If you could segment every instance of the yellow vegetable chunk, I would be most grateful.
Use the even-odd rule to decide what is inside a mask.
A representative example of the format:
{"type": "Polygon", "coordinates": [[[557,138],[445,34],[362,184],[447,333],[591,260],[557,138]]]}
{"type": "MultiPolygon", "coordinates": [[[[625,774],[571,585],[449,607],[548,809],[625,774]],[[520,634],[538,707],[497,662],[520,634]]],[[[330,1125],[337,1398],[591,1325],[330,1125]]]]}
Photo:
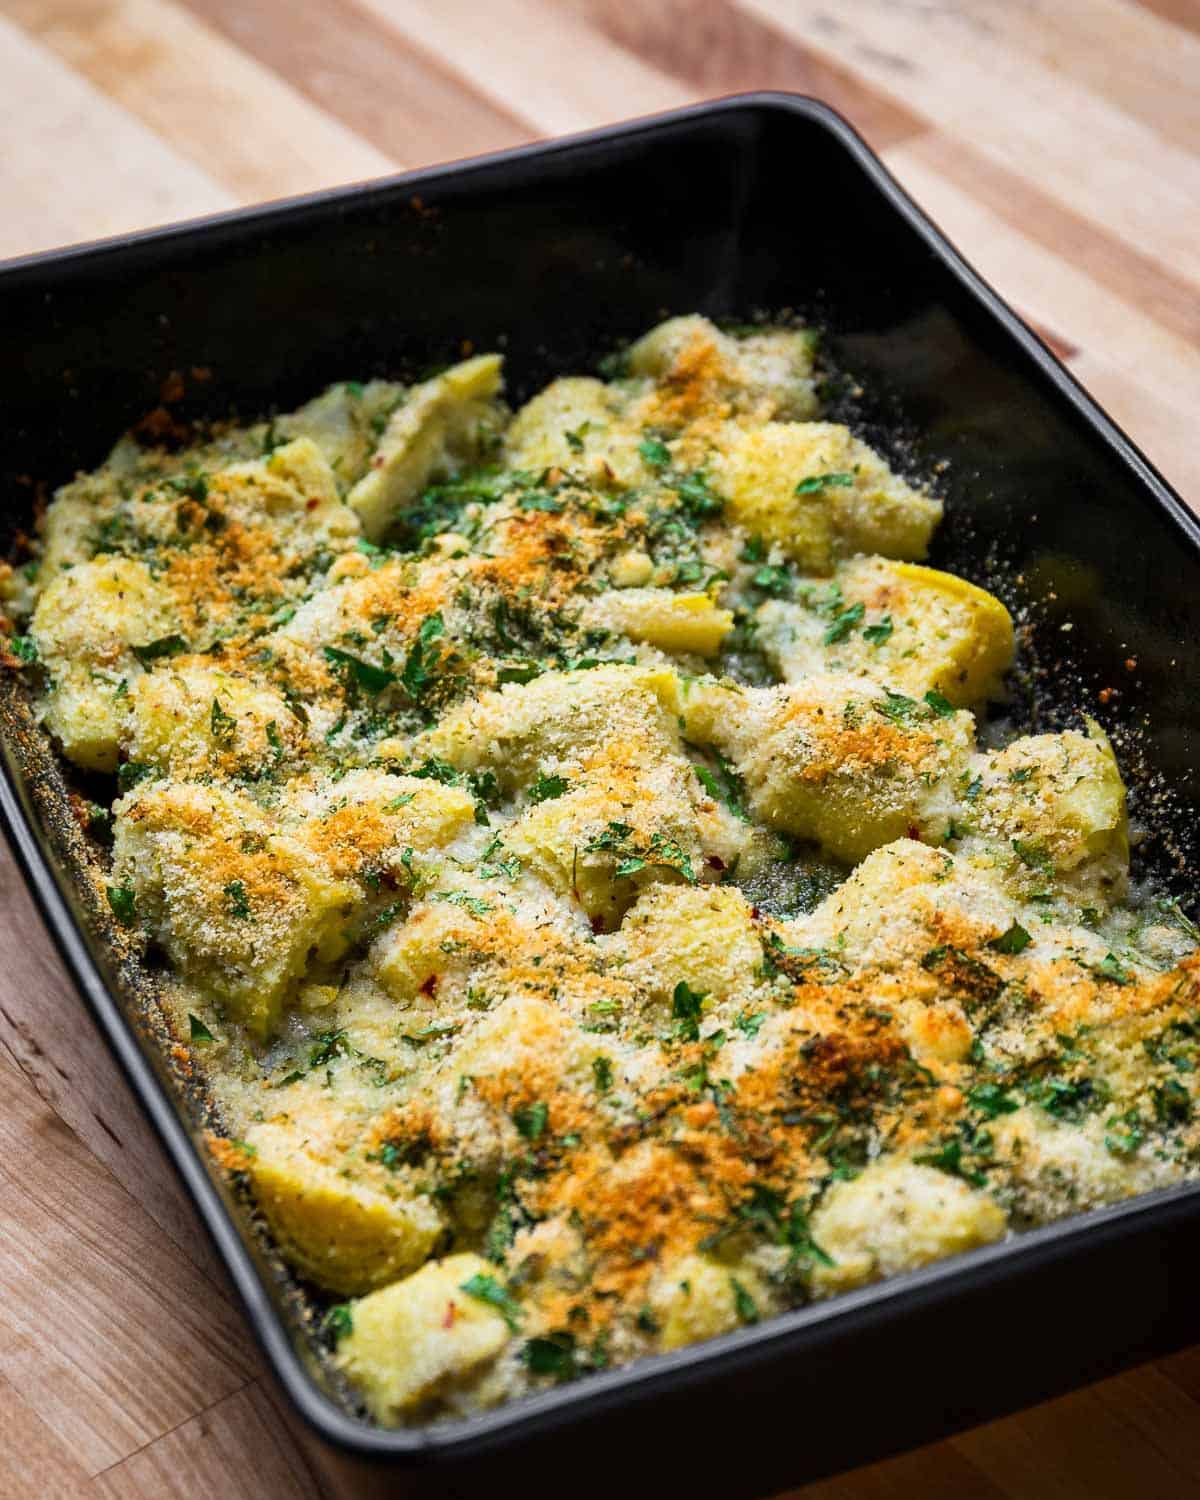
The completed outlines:
{"type": "Polygon", "coordinates": [[[489,995],[504,991],[508,975],[518,973],[533,958],[538,964],[563,936],[566,923],[532,925],[513,914],[502,900],[495,884],[456,873],[451,891],[436,893],[415,905],[407,920],[380,938],[375,954],[378,981],[396,1002],[407,1007],[425,998],[431,1006],[468,1002],[472,983],[486,983],[489,995]]]}
{"type": "Polygon", "coordinates": [[[321,866],[341,879],[360,878],[373,883],[384,871],[398,884],[409,884],[410,874],[405,862],[405,852],[423,853],[443,848],[474,821],[476,804],[466,789],[362,767],[314,791],[304,791],[290,799],[289,810],[302,820],[294,834],[315,855],[321,866]]]}
{"type": "Polygon", "coordinates": [[[492,1305],[462,1289],[476,1277],[494,1278],[495,1268],[476,1254],[462,1253],[431,1262],[415,1273],[352,1304],[352,1330],[339,1344],[337,1363],[363,1393],[373,1416],[382,1423],[396,1423],[406,1414],[435,1399],[446,1384],[463,1379],[495,1359],[510,1339],[504,1318],[492,1305]]]}
{"type": "Polygon", "coordinates": [[[941,1170],[892,1157],[871,1164],[854,1180],[835,1182],[811,1218],[812,1238],[833,1264],[818,1263],[813,1270],[813,1286],[818,1295],[829,1295],[1003,1238],[1007,1227],[1003,1211],[989,1196],[941,1170]]]}
{"type": "Polygon", "coordinates": [[[604,666],[589,670],[545,673],[526,685],[510,684],[495,692],[488,692],[450,712],[419,742],[418,753],[437,757],[465,770],[491,765],[504,787],[515,790],[533,781],[547,766],[580,768],[592,753],[613,742],[648,752],[678,747],[678,734],[675,724],[678,684],[674,673],[666,669],[619,666],[604,666]]]}
{"type": "Polygon", "coordinates": [[[357,519],[340,498],[336,478],[321,447],[310,437],[299,437],[276,448],[266,457],[228,466],[211,476],[208,493],[213,501],[219,503],[225,515],[249,527],[267,527],[281,540],[307,553],[318,538],[335,551],[351,547],[359,531],[357,519]]]}
{"type": "Polygon", "coordinates": [[[275,420],[275,430],[289,438],[306,437],[317,443],[335,477],[339,492],[344,493],[364,474],[377,440],[376,424],[382,424],[405,397],[404,387],[391,382],[376,380],[362,384],[336,383],[295,411],[275,420]]]}
{"type": "Polygon", "coordinates": [[[641,886],[654,881],[684,881],[692,885],[705,873],[706,841],[695,808],[702,791],[689,762],[681,755],[648,739],[643,743],[616,741],[588,758],[564,794],[529,807],[505,834],[505,847],[533,869],[556,891],[575,897],[595,923],[611,929],[641,886]]]}
{"type": "Polygon", "coordinates": [[[837,857],[855,863],[877,847],[909,834],[941,840],[954,806],[955,786],[974,748],[974,726],[970,715],[962,711],[944,714],[918,700],[897,695],[861,679],[831,674],[812,677],[794,685],[743,691],[741,719],[730,718],[712,726],[713,739],[733,760],[748,789],[751,811],[775,829],[817,841],[837,857]]]}
{"type": "Polygon", "coordinates": [[[756,971],[762,967],[763,951],[746,898],[734,887],[695,887],[659,884],[646,889],[625,916],[618,932],[601,940],[609,961],[618,965],[620,975],[649,993],[655,1002],[668,1008],[676,986],[681,980],[716,1003],[733,998],[747,999],[754,987],[756,971]]]}
{"type": "Polygon", "coordinates": [[[374,1289],[422,1265],[444,1228],[431,1198],[413,1191],[397,1173],[369,1167],[354,1156],[345,1157],[329,1152],[323,1129],[305,1131],[285,1122],[268,1121],[250,1126],[245,1139],[252,1150],[247,1167],[259,1205],[284,1253],[303,1274],[322,1288],[343,1295],[357,1295],[374,1289]]]}
{"type": "Polygon", "coordinates": [[[655,403],[658,417],[703,415],[703,407],[763,420],[773,417],[796,419],[812,416],[817,408],[813,376],[814,337],[809,330],[769,329],[737,337],[719,330],[711,321],[696,314],[667,319],[638,340],[628,351],[628,367],[633,377],[648,377],[662,387],[665,399],[655,403]]]}
{"type": "Polygon", "coordinates": [[[29,630],[52,680],[45,713],[46,722],[69,758],[88,770],[111,771],[116,768],[120,736],[128,708],[123,685],[143,671],[135,651],[175,638],[180,624],[171,597],[141,561],[107,554],[60,573],[41,595],[29,630]]]}
{"type": "Polygon", "coordinates": [[[280,694],[247,678],[190,659],[177,665],[162,665],[135,681],[129,692],[129,715],[124,740],[127,760],[177,775],[201,775],[216,768],[227,774],[247,774],[295,760],[307,742],[301,726],[280,694]]]}
{"type": "Polygon", "coordinates": [[[845,428],[834,423],[769,423],[757,428],[731,430],[720,444],[712,466],[713,488],[726,499],[728,516],[753,534],[778,545],[807,571],[828,574],[836,557],[865,552],[907,559],[924,558],[931,535],[943,512],[940,502],[914,488],[892,472],[883,460],[845,428]]]}
{"type": "Polygon", "coordinates": [[[997,695],[1001,677],[1011,664],[1014,647],[1012,620],[1003,604],[991,594],[951,574],[918,565],[875,557],[859,557],[837,565],[831,581],[818,580],[800,588],[796,601],[771,600],[757,610],[757,640],[788,682],[828,670],[864,675],[918,699],[932,689],[960,708],[997,695]]]}
{"type": "Polygon", "coordinates": [[[583,615],[587,623],[601,626],[626,636],[633,641],[647,643],[668,652],[686,652],[706,657],[715,655],[733,625],[733,612],[718,607],[706,593],[677,594],[667,589],[645,588],[628,588],[606,592],[590,603],[583,615]]]}
{"type": "Polygon", "coordinates": [[[760,1277],[749,1267],[723,1264],[703,1254],[693,1253],[673,1262],[651,1292],[650,1304],[659,1324],[659,1346],[664,1350],[674,1349],[728,1332],[740,1326],[748,1315],[759,1316],[769,1309],[769,1295],[760,1277]]]}
{"type": "Polygon", "coordinates": [[[138,789],[115,804],[114,884],[131,887],[138,916],[184,974],[226,1007],[256,1035],[265,1036],[277,1022],[286,1001],[302,979],[312,954],[337,943],[348,915],[361,896],[356,886],[330,875],[294,837],[278,834],[254,803],[238,793],[200,785],[162,782],[138,789]]]}
{"type": "Polygon", "coordinates": [[[1020,910],[997,883],[966,859],[903,837],[874,851],[813,912],[788,924],[789,942],[799,946],[832,949],[848,961],[887,971],[919,960],[933,947],[950,939],[959,950],[975,951],[1007,930],[1017,918],[1020,910]]]}
{"type": "Polygon", "coordinates": [[[1097,896],[1121,894],[1127,879],[1129,852],[1125,789],[1111,745],[1097,725],[1086,736],[1078,731],[1023,737],[993,755],[978,758],[971,768],[981,784],[975,797],[963,807],[973,836],[964,842],[963,849],[1007,869],[1022,884],[1042,888],[1057,881],[1088,889],[1097,896]]]}
{"type": "Polygon", "coordinates": [[[389,421],[365,475],[350,489],[348,504],[358,516],[367,537],[375,541],[382,536],[404,507],[439,473],[448,471],[477,452],[480,436],[497,428],[496,398],[502,386],[501,356],[487,353],[465,361],[413,389],[389,421]]]}
{"type": "Polygon", "coordinates": [[[518,411],[505,437],[506,461],[514,469],[537,473],[552,467],[584,473],[597,480],[614,480],[626,486],[641,482],[649,472],[638,450],[642,433],[623,419],[623,398],[602,382],[588,377],[569,377],[554,381],[518,411]]]}

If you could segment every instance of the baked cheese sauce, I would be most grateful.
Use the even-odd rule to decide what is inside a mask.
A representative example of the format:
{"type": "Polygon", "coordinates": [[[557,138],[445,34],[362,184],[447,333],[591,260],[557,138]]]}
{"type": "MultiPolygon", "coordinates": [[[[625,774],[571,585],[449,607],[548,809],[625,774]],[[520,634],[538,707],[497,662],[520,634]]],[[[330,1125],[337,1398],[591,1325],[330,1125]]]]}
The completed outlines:
{"type": "Polygon", "coordinates": [[[10,611],[26,616],[8,654],[30,674],[47,732],[113,799],[86,811],[112,862],[104,878],[113,914],[160,962],[181,1038],[214,1083],[230,1133],[213,1147],[229,1170],[245,1173],[286,1259],[329,1300],[326,1333],[369,1409],[384,1424],[476,1410],[525,1391],[692,1342],[1071,1213],[1192,1176],[1200,1137],[1193,1095],[1200,1026],[1195,930],[1170,903],[1130,902],[1125,790],[1108,741],[1095,723],[979,749],[975,713],[1002,693],[1014,628],[995,596],[921,564],[942,509],[842,426],[821,419],[810,335],[768,328],[734,336],[689,316],[664,323],[631,348],[610,379],[561,378],[511,416],[497,356],[476,356],[416,386],[340,384],[294,413],[169,452],[122,440],[104,466],[61,489],[44,517],[37,564],[7,578],[10,611]]]}

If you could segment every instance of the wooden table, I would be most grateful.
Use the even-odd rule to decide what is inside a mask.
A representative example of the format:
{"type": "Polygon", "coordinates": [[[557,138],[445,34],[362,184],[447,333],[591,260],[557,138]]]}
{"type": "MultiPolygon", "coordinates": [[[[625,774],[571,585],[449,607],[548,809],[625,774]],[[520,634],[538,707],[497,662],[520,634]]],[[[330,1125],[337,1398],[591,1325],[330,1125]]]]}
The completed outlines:
{"type": "MultiPolygon", "coordinates": [[[[1200,504],[1200,78],[1200,0],[476,0],[0,0],[0,257],[464,155],[752,87],[810,91],[842,109],[974,262],[1022,311],[1187,497],[1200,504]]],[[[0,1496],[239,1497],[274,1500],[364,1493],[294,1433],[193,1214],[75,996],[5,855],[0,919],[0,1496]]],[[[856,1500],[911,1493],[939,1500],[1200,1495],[1200,1348],[927,1449],[802,1491],[806,1500],[856,1500]]]]}

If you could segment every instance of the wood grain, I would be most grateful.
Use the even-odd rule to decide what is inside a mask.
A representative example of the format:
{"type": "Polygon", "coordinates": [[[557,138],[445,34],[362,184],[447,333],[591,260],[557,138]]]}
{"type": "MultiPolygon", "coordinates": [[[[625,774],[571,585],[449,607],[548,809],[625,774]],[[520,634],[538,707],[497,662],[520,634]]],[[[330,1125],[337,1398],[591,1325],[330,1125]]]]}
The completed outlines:
{"type": "MultiPolygon", "coordinates": [[[[772,88],[817,93],[847,114],[949,235],[1043,335],[1193,503],[1200,502],[1200,456],[1193,438],[1200,386],[1200,0],[488,0],[90,0],[0,0],[0,255],[10,255],[591,126],[739,89],[772,88]]],[[[8,856],[0,870],[0,1495],[126,1500],[357,1500],[392,1490],[314,1443],[264,1373],[221,1272],[188,1204],[46,939],[8,856]]],[[[794,1500],[1077,1500],[1144,1500],[1200,1494],[1200,1350],[1194,1349],[934,1446],[797,1491],[794,1500]]]]}

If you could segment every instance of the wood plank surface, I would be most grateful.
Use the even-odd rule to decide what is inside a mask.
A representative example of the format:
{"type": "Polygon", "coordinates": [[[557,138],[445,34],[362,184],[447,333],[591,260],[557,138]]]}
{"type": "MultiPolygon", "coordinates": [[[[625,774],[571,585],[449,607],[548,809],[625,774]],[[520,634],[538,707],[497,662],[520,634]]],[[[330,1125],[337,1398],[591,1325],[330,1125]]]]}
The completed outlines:
{"type": "MultiPolygon", "coordinates": [[[[747,88],[791,89],[823,96],[846,114],[966,254],[1037,327],[1192,504],[1200,505],[1200,452],[1193,438],[1200,401],[1200,0],[487,0],[0,0],[0,257],[457,157],[747,88]]],[[[306,1500],[380,1493],[302,1433],[266,1373],[195,1217],[67,980],[5,851],[0,867],[0,1496],[306,1500]]],[[[798,1500],[864,1500],[913,1494],[929,1500],[1135,1500],[1200,1495],[1200,1350],[1194,1349],[946,1442],[794,1492],[798,1500]]]]}

